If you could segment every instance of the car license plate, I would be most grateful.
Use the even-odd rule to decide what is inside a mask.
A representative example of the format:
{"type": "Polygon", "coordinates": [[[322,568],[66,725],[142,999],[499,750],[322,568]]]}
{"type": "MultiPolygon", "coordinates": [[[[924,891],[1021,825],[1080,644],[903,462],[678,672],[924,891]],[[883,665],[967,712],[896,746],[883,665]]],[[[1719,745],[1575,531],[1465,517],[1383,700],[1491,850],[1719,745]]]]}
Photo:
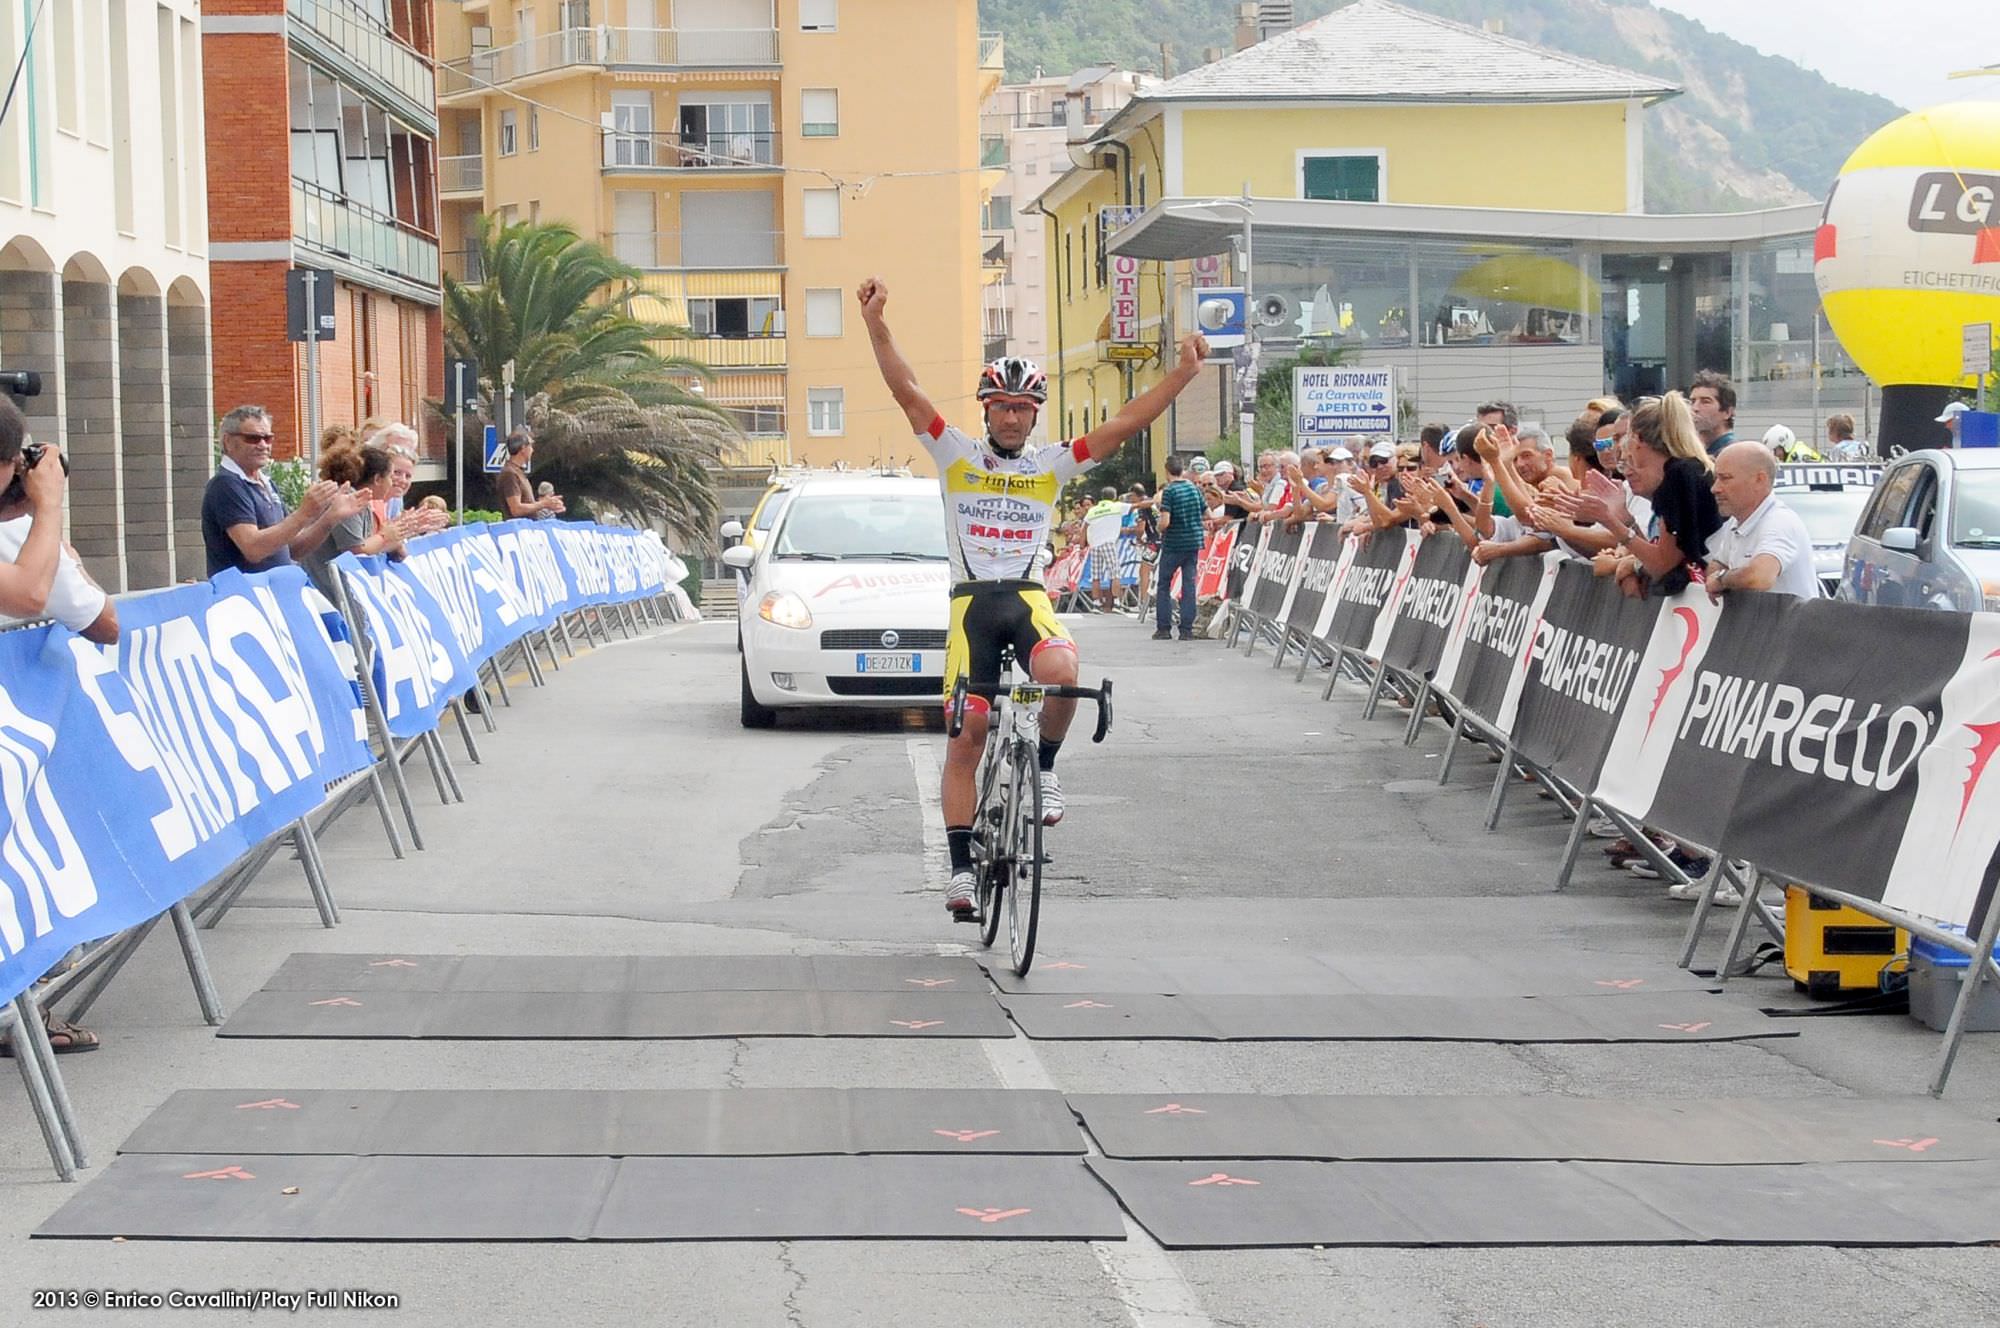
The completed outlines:
{"type": "Polygon", "coordinates": [[[922,672],[921,653],[857,653],[857,672],[864,674],[913,674],[922,672]]]}

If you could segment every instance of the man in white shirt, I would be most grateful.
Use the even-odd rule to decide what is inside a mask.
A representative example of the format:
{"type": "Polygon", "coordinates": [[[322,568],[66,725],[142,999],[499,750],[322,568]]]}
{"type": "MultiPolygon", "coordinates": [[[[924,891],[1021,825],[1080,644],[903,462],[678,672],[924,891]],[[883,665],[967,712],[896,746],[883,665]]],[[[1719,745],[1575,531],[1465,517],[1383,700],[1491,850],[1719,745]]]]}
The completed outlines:
{"type": "Polygon", "coordinates": [[[46,446],[32,467],[22,449],[33,446],[21,414],[11,401],[0,395],[0,622],[51,617],[97,644],[113,644],[119,639],[116,611],[108,596],[85,572],[75,554],[61,539],[62,501],[67,479],[58,447],[46,446]]]}
{"type": "Polygon", "coordinates": [[[1811,536],[1802,519],[1772,494],[1777,472],[1776,458],[1760,443],[1744,442],[1729,445],[1717,456],[1712,487],[1719,511],[1728,519],[1710,540],[1706,584],[1712,599],[1737,590],[1771,591],[1816,600],[1822,591],[1815,572],[1811,536]]]}

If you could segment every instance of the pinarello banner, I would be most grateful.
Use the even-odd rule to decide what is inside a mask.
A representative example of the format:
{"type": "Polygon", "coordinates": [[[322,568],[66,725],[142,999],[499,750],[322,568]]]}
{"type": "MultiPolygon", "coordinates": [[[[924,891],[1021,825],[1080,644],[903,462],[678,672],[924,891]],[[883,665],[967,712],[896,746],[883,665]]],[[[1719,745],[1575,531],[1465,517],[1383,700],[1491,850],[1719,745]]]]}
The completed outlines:
{"type": "Polygon", "coordinates": [[[1197,564],[1197,599],[1210,599],[1222,596],[1227,586],[1227,576],[1231,554],[1236,542],[1238,527],[1234,522],[1211,532],[1206,539],[1197,564]]]}
{"type": "Polygon", "coordinates": [[[1377,532],[1362,538],[1338,590],[1338,600],[1324,637],[1330,643],[1350,649],[1364,649],[1375,633],[1376,624],[1397,589],[1400,575],[1413,564],[1413,532],[1397,529],[1377,532]]]}
{"type": "Polygon", "coordinates": [[[1489,564],[1466,599],[1464,624],[1457,634],[1454,669],[1448,674],[1439,669],[1442,689],[1487,723],[1504,732],[1510,730],[1525,678],[1528,649],[1535,635],[1535,625],[1550,595],[1564,555],[1552,553],[1536,557],[1508,557],[1489,564]]]}
{"type": "Polygon", "coordinates": [[[1258,557],[1246,607],[1251,615],[1261,621],[1273,621],[1280,613],[1297,564],[1303,537],[1303,530],[1267,527],[1267,536],[1258,557]]]}
{"type": "Polygon", "coordinates": [[[1240,604],[1248,591],[1266,544],[1270,537],[1270,527],[1263,527],[1256,538],[1252,538],[1242,522],[1236,522],[1231,524],[1236,534],[1228,565],[1225,597],[1228,602],[1240,604]]]}
{"type": "Polygon", "coordinates": [[[1596,781],[1661,611],[1660,599],[1626,597],[1610,579],[1597,577],[1589,563],[1568,560],[1559,567],[1552,591],[1536,626],[1512,736],[1518,754],[1576,787],[1588,788],[1596,781]]]}
{"type": "Polygon", "coordinates": [[[1389,667],[1408,673],[1428,676],[1437,668],[1461,606],[1466,573],[1471,564],[1470,552],[1456,534],[1436,534],[1423,541],[1416,555],[1411,574],[1399,595],[1381,658],[1389,667]]]}
{"type": "Polygon", "coordinates": [[[1316,629],[1330,593],[1336,588],[1342,571],[1351,562],[1353,542],[1342,537],[1335,526],[1317,524],[1306,528],[1310,538],[1301,555],[1301,562],[1286,620],[1287,629],[1309,637],[1316,629]]]}
{"type": "Polygon", "coordinates": [[[1667,603],[1649,642],[1594,795],[1656,827],[1789,878],[1876,900],[1909,913],[1964,924],[1981,914],[1992,893],[2000,828],[2000,785],[1989,771],[2000,742],[2000,617],[1866,606],[1753,594],[1731,596],[1721,608],[1695,588],[1667,603]]]}

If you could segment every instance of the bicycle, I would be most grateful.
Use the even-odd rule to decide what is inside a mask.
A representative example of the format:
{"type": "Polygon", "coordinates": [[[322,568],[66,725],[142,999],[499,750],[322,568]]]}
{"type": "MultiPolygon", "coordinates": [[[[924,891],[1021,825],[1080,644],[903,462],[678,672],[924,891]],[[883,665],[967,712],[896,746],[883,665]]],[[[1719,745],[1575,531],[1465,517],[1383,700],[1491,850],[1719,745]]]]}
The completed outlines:
{"type": "Polygon", "coordinates": [[[1006,907],[1013,972],[1023,978],[1031,966],[1038,928],[1042,867],[1042,810],[1038,763],[1040,709],[1047,698],[1095,700],[1099,712],[1092,742],[1102,743],[1112,723],[1112,683],[1107,677],[1098,688],[1012,682],[1013,650],[1003,648],[998,684],[976,685],[961,677],[955,684],[948,709],[947,730],[952,739],[962,734],[967,698],[976,694],[994,702],[977,778],[977,801],[973,824],[973,858],[976,881],[976,914],[982,948],[991,948],[997,938],[1002,904],[1006,907]]]}

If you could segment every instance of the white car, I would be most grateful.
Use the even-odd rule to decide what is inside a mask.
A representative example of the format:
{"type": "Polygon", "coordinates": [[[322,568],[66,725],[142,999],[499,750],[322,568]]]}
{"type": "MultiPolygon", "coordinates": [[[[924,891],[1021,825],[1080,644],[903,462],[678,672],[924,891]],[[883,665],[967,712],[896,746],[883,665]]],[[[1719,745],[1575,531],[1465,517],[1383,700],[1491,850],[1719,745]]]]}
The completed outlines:
{"type": "Polygon", "coordinates": [[[741,626],[741,723],[748,728],[770,727],[779,708],[808,706],[894,708],[941,703],[950,583],[942,498],[936,480],[901,476],[836,474],[800,479],[772,529],[756,548],[732,547],[722,560],[746,579],[741,626]]]}

